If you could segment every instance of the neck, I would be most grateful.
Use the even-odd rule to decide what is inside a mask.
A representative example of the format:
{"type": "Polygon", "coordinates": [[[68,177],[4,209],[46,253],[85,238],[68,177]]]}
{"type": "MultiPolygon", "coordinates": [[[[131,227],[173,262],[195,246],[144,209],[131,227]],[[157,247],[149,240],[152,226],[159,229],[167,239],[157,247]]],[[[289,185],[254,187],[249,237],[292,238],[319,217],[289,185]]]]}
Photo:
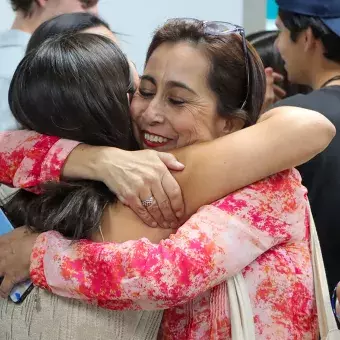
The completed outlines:
{"type": "Polygon", "coordinates": [[[26,16],[22,13],[21,12],[17,12],[15,19],[11,28],[14,29],[22,31],[27,33],[32,34],[35,30],[41,23],[41,19],[40,21],[37,16],[33,14],[31,15],[26,16]]]}
{"type": "MultiPolygon", "coordinates": [[[[340,64],[331,61],[326,61],[322,62],[324,63],[318,67],[311,67],[310,70],[312,70],[311,76],[311,80],[309,85],[315,90],[320,89],[327,81],[336,76],[340,76],[340,64]]],[[[335,80],[326,85],[327,86],[340,85],[340,80],[335,80]]]]}

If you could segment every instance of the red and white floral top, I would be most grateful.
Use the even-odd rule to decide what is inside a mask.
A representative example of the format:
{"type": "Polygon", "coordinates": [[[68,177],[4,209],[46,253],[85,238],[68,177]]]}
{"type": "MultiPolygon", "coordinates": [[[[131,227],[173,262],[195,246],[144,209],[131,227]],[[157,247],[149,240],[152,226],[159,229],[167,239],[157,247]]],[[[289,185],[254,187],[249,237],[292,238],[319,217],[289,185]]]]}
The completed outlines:
{"type": "MultiPolygon", "coordinates": [[[[210,205],[203,207],[172,236],[156,245],[145,239],[118,244],[112,243],[95,243],[85,239],[73,244],[54,231],[39,236],[32,254],[31,277],[35,284],[56,294],[88,301],[109,309],[166,309],[162,326],[164,339],[227,339],[231,337],[226,279],[241,271],[244,275],[251,299],[258,339],[317,339],[317,323],[309,243],[309,227],[306,209],[306,191],[296,170],[290,170],[275,175],[238,191],[210,205]]],[[[19,186],[35,186],[48,179],[57,180],[66,157],[76,144],[73,142],[22,131],[0,134],[0,181],[19,186]]]]}

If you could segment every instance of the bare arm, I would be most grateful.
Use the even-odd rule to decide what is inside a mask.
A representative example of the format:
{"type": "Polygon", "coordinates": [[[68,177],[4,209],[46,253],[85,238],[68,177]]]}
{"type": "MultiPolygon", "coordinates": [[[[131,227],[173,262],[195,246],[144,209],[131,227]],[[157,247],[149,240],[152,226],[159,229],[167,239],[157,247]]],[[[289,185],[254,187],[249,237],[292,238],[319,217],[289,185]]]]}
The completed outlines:
{"type": "MultiPolygon", "coordinates": [[[[193,145],[173,152],[177,159],[186,165],[183,171],[174,174],[182,189],[185,203],[186,213],[183,222],[201,207],[229,194],[236,190],[274,174],[299,165],[307,161],[325,148],[334,136],[334,127],[326,118],[318,113],[308,110],[289,107],[283,107],[278,109],[274,109],[262,116],[260,122],[253,126],[208,143],[193,145]]],[[[116,207],[109,223],[105,226],[106,240],[117,242],[124,242],[130,240],[137,240],[143,237],[148,238],[152,243],[157,243],[166,238],[173,232],[172,230],[150,229],[127,207],[116,207]],[[111,228],[122,224],[129,225],[129,228],[111,228]]],[[[163,181],[172,179],[165,174],[163,181]]],[[[100,241],[99,234],[95,240],[100,241]]]]}
{"type": "Polygon", "coordinates": [[[195,145],[173,152],[177,159],[186,165],[184,171],[173,174],[181,186],[184,197],[187,217],[191,215],[201,206],[212,202],[234,191],[278,172],[295,167],[308,161],[326,148],[335,135],[335,128],[324,116],[314,111],[292,107],[282,107],[277,109],[270,110],[261,117],[258,124],[205,144],[195,145]]]}

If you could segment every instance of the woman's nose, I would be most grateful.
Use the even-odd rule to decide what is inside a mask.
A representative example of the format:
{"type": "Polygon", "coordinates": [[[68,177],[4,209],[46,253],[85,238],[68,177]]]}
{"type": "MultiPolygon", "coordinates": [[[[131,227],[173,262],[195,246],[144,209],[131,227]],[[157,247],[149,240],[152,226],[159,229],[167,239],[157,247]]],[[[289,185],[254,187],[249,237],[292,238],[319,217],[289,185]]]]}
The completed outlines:
{"type": "Polygon", "coordinates": [[[146,124],[150,125],[154,125],[163,123],[164,121],[164,114],[161,109],[159,105],[151,103],[150,104],[146,110],[144,112],[142,116],[142,118],[146,124]]]}

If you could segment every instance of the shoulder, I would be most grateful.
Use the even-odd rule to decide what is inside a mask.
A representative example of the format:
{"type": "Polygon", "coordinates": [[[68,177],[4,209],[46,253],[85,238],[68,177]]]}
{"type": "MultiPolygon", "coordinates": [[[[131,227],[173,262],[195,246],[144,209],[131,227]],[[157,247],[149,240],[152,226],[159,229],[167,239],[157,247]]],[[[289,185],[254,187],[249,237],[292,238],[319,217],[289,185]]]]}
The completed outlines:
{"type": "Polygon", "coordinates": [[[333,124],[338,125],[340,124],[340,86],[335,86],[333,87],[328,87],[313,91],[307,95],[300,94],[287,98],[276,103],[273,107],[292,106],[303,108],[320,112],[325,116],[332,121],[333,124]]]}
{"type": "Polygon", "coordinates": [[[278,216],[285,212],[288,213],[293,213],[302,203],[304,206],[307,193],[307,190],[302,186],[300,173],[295,169],[291,169],[279,173],[252,184],[233,193],[214,203],[212,205],[230,213],[252,212],[254,214],[258,214],[267,213],[278,216]]]}

